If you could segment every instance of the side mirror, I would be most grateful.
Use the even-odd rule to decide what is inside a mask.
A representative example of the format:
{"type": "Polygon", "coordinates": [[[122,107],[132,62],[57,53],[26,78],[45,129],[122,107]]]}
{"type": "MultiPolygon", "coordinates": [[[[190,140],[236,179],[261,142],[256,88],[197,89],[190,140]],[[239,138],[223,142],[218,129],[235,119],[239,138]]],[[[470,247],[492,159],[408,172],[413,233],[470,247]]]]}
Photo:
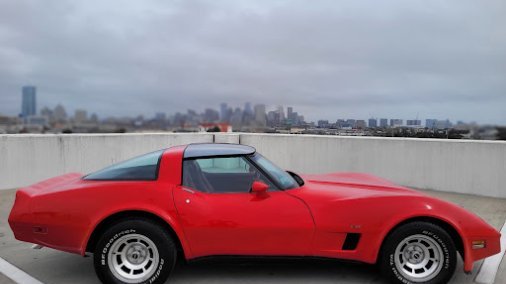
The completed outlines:
{"type": "Polygon", "coordinates": [[[254,181],[252,185],[251,192],[256,193],[262,193],[267,191],[269,187],[270,186],[260,181],[254,181]]]}

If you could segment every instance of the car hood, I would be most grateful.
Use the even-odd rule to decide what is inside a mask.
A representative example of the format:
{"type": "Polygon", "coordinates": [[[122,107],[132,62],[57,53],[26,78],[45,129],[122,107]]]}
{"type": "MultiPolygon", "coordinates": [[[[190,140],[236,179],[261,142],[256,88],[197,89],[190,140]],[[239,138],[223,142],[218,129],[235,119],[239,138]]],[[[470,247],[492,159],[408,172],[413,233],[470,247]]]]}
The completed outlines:
{"type": "Polygon", "coordinates": [[[361,173],[327,173],[329,174],[307,175],[302,176],[306,183],[305,184],[304,188],[310,191],[309,194],[314,194],[334,199],[341,199],[358,198],[378,196],[396,196],[400,195],[407,196],[425,196],[424,194],[408,188],[397,185],[389,181],[372,175],[361,173]]]}

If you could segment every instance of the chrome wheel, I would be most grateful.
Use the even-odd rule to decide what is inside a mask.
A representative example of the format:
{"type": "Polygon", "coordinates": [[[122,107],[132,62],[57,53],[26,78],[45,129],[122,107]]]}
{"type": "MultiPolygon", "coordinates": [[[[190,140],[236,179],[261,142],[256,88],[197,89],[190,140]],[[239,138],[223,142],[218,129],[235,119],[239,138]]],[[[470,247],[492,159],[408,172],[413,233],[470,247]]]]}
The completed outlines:
{"type": "Polygon", "coordinates": [[[113,243],[108,253],[108,261],[110,270],[116,278],[126,283],[139,283],[148,280],[155,272],[159,263],[159,254],[156,245],[148,238],[139,234],[129,234],[120,238],[113,243]]]}
{"type": "Polygon", "coordinates": [[[403,239],[396,247],[394,255],[396,269],[408,280],[414,282],[424,282],[429,281],[438,275],[442,268],[444,263],[444,258],[443,251],[440,244],[432,238],[421,234],[416,234],[403,239]]]}

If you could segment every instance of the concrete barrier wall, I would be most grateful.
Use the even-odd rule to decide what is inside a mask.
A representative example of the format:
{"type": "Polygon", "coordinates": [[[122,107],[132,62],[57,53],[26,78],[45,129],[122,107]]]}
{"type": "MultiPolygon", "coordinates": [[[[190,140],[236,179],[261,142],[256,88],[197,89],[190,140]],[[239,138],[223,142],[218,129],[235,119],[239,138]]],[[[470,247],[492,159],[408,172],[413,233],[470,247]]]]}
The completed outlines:
{"type": "Polygon", "coordinates": [[[282,167],[301,173],[322,173],[340,171],[350,171],[370,173],[409,187],[465,193],[487,196],[506,198],[506,142],[484,141],[357,137],[294,135],[250,134],[180,134],[168,133],[166,134],[116,134],[52,135],[0,135],[0,189],[20,187],[54,176],[70,172],[89,173],[116,162],[141,154],[175,145],[198,142],[239,143],[254,146],[257,150],[282,167]]]}
{"type": "Polygon", "coordinates": [[[97,134],[45,135],[0,135],[0,189],[14,188],[31,184],[44,179],[70,172],[89,173],[123,160],[152,151],[176,145],[197,142],[213,142],[213,134],[179,134],[169,133],[167,134],[97,134]]]}
{"type": "Polygon", "coordinates": [[[437,190],[496,197],[506,198],[506,142],[490,141],[419,139],[360,137],[295,135],[240,134],[240,143],[253,146],[260,152],[284,168],[293,170],[300,173],[323,173],[339,171],[348,171],[370,173],[393,181],[399,184],[416,188],[437,190]]]}

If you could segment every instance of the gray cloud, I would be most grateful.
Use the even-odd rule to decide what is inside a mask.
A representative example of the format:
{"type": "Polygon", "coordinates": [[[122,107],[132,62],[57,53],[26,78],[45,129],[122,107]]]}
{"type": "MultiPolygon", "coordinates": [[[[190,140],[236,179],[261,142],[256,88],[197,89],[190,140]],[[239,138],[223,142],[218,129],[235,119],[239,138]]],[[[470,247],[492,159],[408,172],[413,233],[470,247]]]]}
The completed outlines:
{"type": "Polygon", "coordinates": [[[309,119],[350,117],[365,118],[369,116],[410,118],[414,116],[474,120],[484,123],[506,123],[506,3],[502,1],[252,1],[60,1],[0,0],[0,113],[16,114],[20,107],[20,89],[25,83],[38,85],[39,106],[62,103],[70,108],[85,108],[104,116],[108,114],[118,115],[149,114],[160,111],[171,113],[192,108],[199,110],[209,106],[217,107],[222,100],[239,106],[248,101],[272,105],[290,105],[304,112],[309,119]]]}

